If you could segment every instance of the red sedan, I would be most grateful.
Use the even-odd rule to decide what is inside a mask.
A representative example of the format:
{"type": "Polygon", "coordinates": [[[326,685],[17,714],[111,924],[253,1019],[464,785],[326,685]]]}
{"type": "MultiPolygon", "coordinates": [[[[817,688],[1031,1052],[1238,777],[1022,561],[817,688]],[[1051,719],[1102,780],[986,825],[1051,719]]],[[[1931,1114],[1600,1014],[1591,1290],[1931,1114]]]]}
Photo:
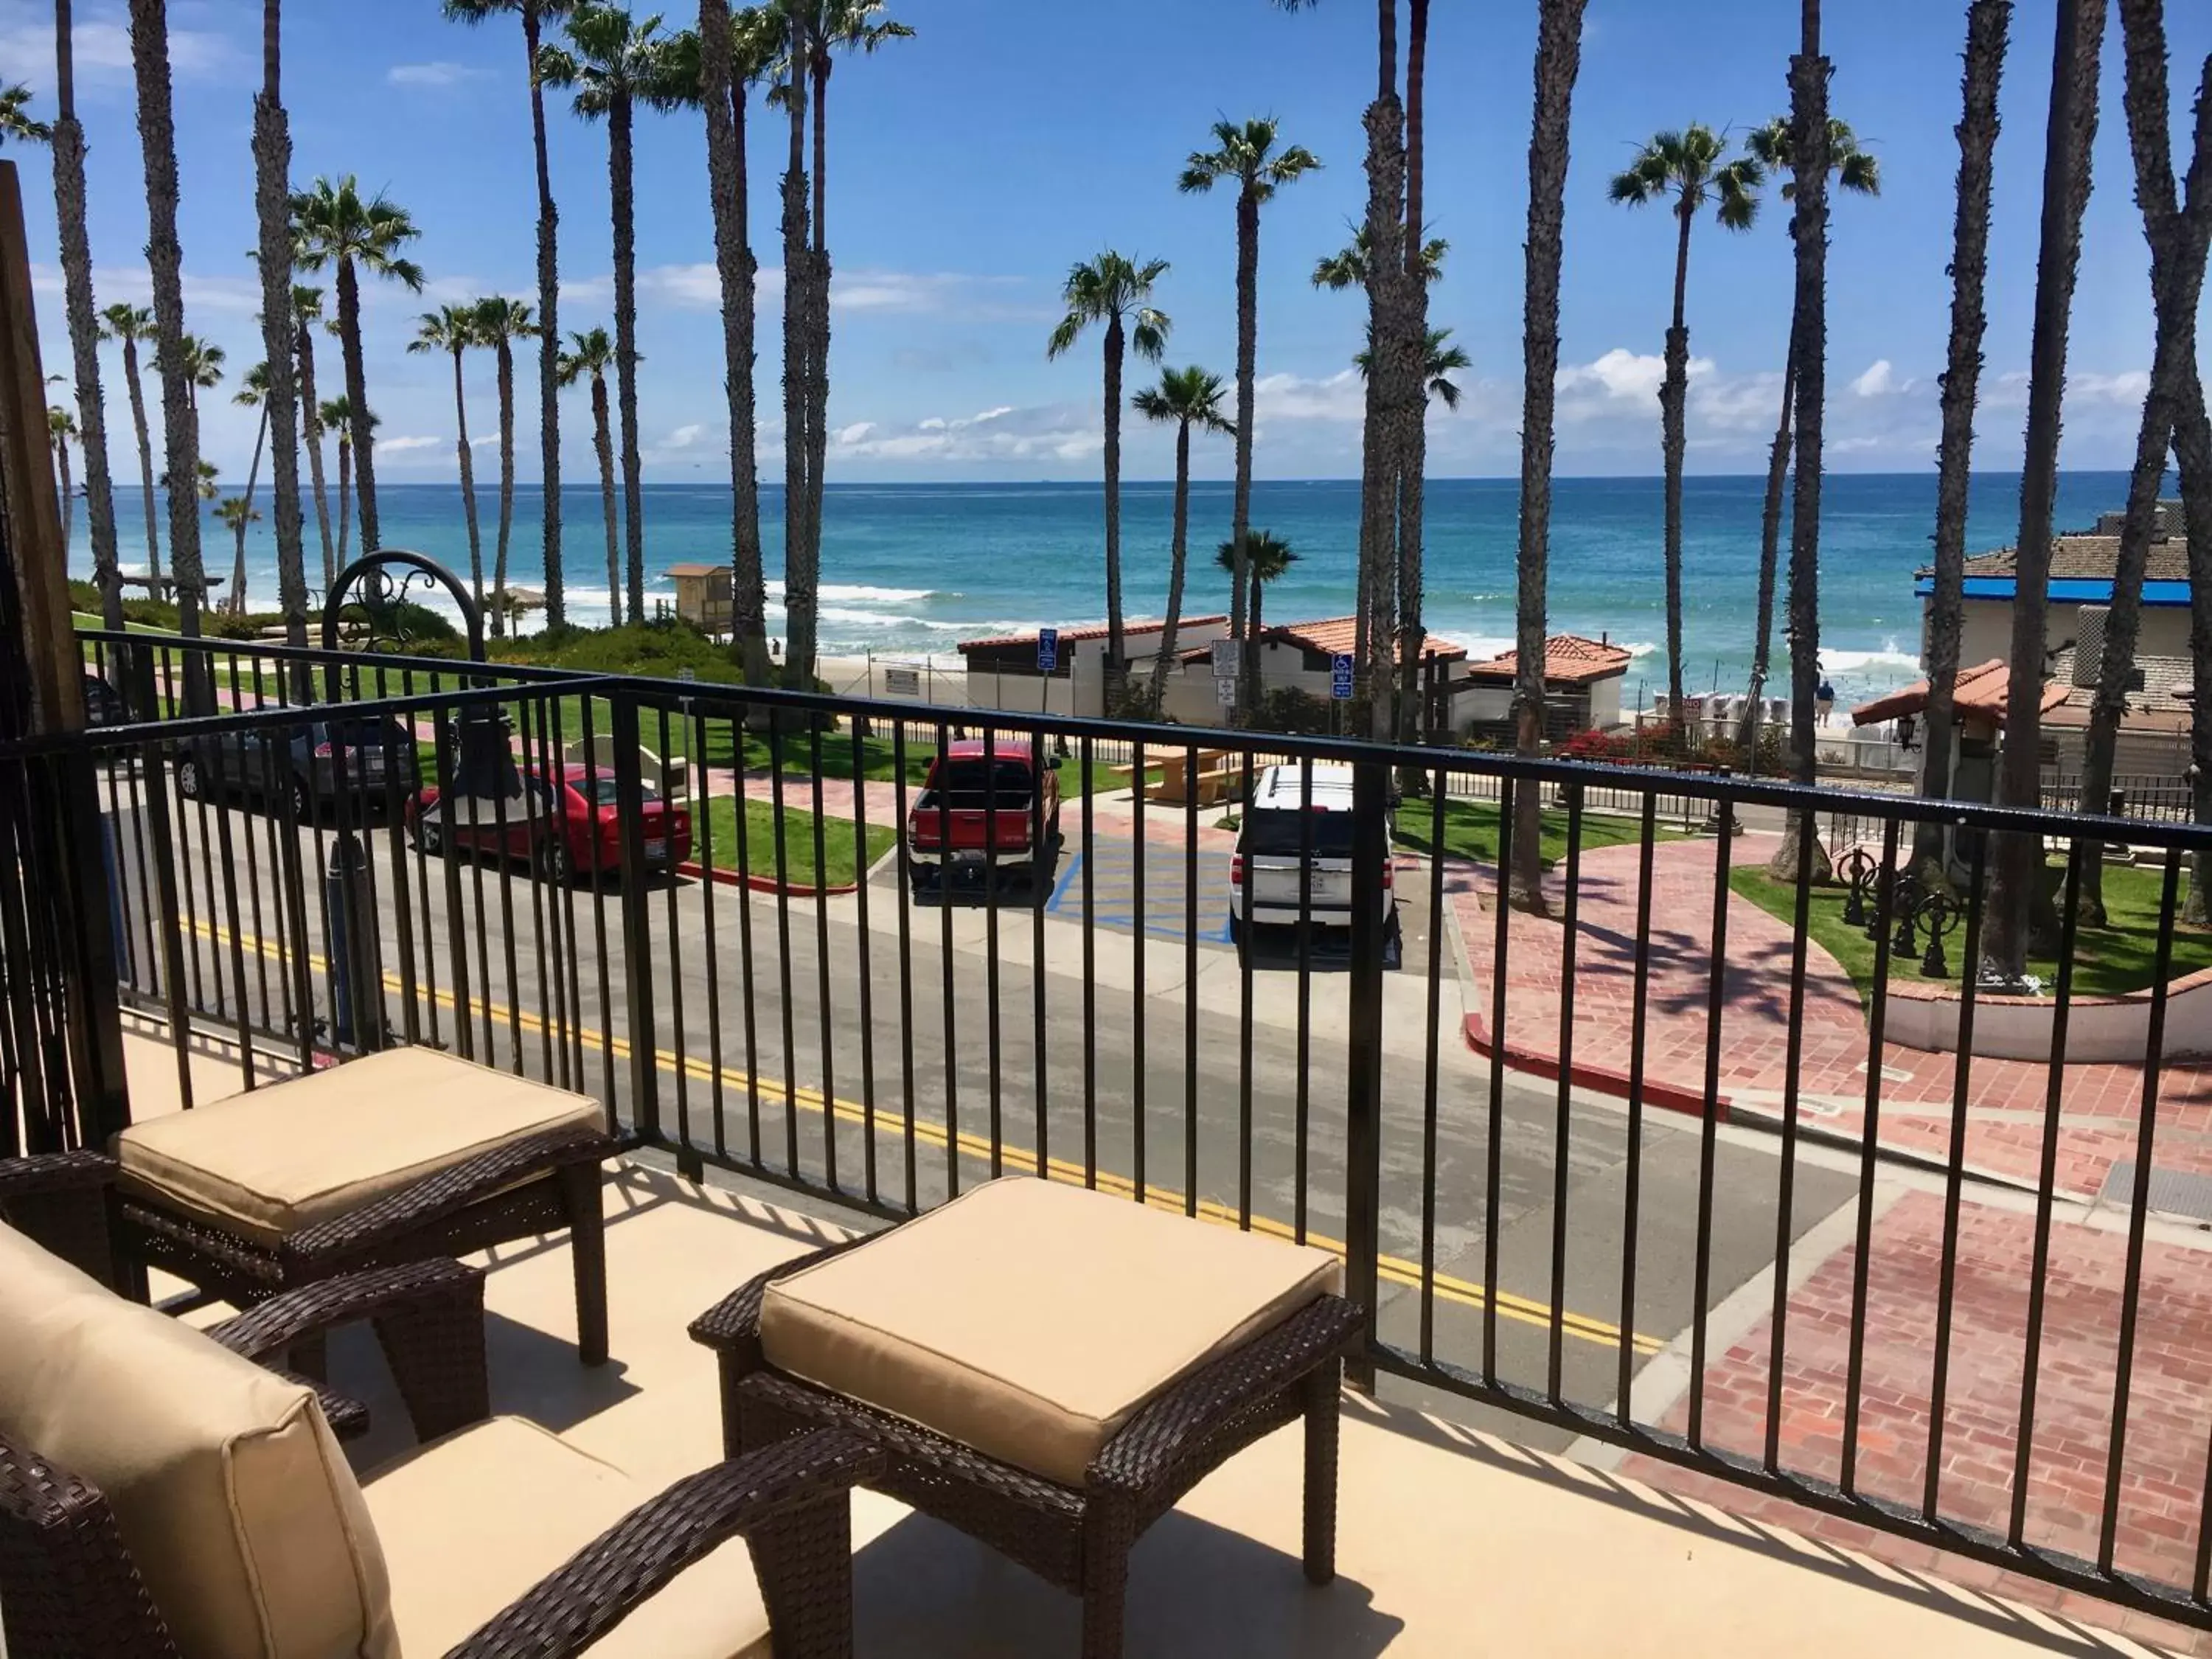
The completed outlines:
{"type": "MultiPolygon", "coordinates": [[[[611,768],[570,763],[560,767],[550,783],[537,767],[520,768],[523,794],[503,802],[462,798],[449,813],[435,787],[422,788],[407,803],[406,821],[411,836],[427,854],[442,853],[449,836],[457,851],[527,860],[549,880],[565,881],[579,872],[613,873],[620,869],[622,854],[616,777],[611,768]]],[[[649,870],[670,870],[690,858],[692,830],[689,811],[662,799],[654,784],[643,781],[642,824],[645,860],[649,870]]]]}

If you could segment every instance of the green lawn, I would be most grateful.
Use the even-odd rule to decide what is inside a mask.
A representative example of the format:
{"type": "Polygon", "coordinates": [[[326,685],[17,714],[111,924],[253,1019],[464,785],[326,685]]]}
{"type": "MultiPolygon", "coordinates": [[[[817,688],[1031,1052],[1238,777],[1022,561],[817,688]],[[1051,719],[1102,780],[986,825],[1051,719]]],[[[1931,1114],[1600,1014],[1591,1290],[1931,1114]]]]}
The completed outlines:
{"type": "MultiPolygon", "coordinates": [[[[783,813],[785,878],[793,884],[817,887],[852,884],[897,842],[894,830],[872,824],[868,827],[865,858],[858,857],[854,825],[849,820],[825,816],[820,819],[823,857],[817,867],[815,815],[787,809],[783,813]]],[[[773,878],[777,873],[775,812],[770,801],[746,800],[744,868],[749,874],[773,878]]],[[[708,800],[704,836],[695,828],[694,856],[704,857],[706,839],[711,839],[713,860],[716,868],[736,870],[739,866],[734,799],[720,795],[708,800]]]]}
{"type": "MultiPolygon", "coordinates": [[[[2160,870],[2115,866],[2104,871],[2104,896],[2109,925],[2104,929],[2081,928],[2077,934],[2072,988],[2076,994],[2109,996],[2143,989],[2154,981],[2163,875],[2160,870]]],[[[1875,946],[1863,927],[1847,926],[1841,919],[1848,890],[1837,885],[1813,889],[1808,910],[1811,935],[1842,964],[1864,1000],[1873,994],[1875,946]]],[[[1796,902],[1794,884],[1773,880],[1759,866],[1737,866],[1730,874],[1732,890],[1792,926],[1796,902]]],[[[1908,959],[1893,948],[1888,966],[1892,979],[1907,982],[1959,985],[1964,950],[1964,915],[1942,941],[1950,977],[1938,981],[1921,974],[1918,950],[1908,959]]],[[[2212,933],[2178,927],[2173,939],[2171,974],[2177,976],[2212,966],[2212,933]]],[[[2027,972],[2055,988],[2057,963],[2051,957],[2036,957],[2027,963],[2027,972]]]]}
{"type": "MultiPolygon", "coordinates": [[[[1447,856],[1490,862],[1497,858],[1499,808],[1495,803],[1452,800],[1445,803],[1443,852],[1447,856]]],[[[1433,804],[1430,799],[1407,798],[1397,810],[1397,842],[1402,848],[1432,854],[1433,804]]],[[[1641,830],[1639,819],[1586,813],[1582,820],[1582,845],[1584,851],[1638,842],[1641,830]]],[[[1565,855],[1568,814],[1562,809],[1542,813],[1542,856],[1547,869],[1565,855]]],[[[1681,840],[1680,832],[1657,826],[1655,830],[1656,840],[1681,840]]]]}

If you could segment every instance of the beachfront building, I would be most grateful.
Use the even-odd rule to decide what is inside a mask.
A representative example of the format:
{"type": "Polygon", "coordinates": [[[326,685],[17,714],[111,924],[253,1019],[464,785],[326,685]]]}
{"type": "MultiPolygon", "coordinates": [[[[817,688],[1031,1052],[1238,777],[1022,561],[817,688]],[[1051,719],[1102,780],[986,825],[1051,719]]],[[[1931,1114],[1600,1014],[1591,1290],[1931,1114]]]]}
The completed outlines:
{"type": "MultiPolygon", "coordinates": [[[[1357,640],[1357,619],[1350,616],[1272,625],[1262,629],[1253,644],[1258,656],[1257,678],[1261,696],[1292,691],[1323,705],[1335,700],[1337,660],[1352,655],[1357,640]]],[[[1211,646],[1194,645],[1180,652],[1181,661],[1165,683],[1161,711],[1168,718],[1184,724],[1223,725],[1230,714],[1218,697],[1211,646]]],[[[1432,705],[1455,665],[1464,662],[1468,654],[1463,646],[1431,634],[1423,645],[1421,684],[1432,708],[1431,730],[1439,726],[1432,705]]]]}
{"type": "MultiPolygon", "coordinates": [[[[961,642],[957,647],[964,662],[968,706],[1016,713],[1044,713],[1098,718],[1108,714],[1106,687],[1107,628],[1103,624],[1056,630],[1048,669],[1039,632],[1035,630],[961,642]]],[[[1131,676],[1149,672],[1164,623],[1159,618],[1126,623],[1123,632],[1127,671],[1131,676]]],[[[1177,641],[1210,652],[1212,641],[1227,637],[1228,618],[1222,614],[1181,617],[1177,628],[1177,641]]]]}
{"type": "Polygon", "coordinates": [[[669,567],[665,574],[676,583],[676,614],[683,621],[713,636],[729,634],[732,628],[732,570],[729,564],[681,563],[669,567]]]}
{"type": "MultiPolygon", "coordinates": [[[[1546,740],[1557,743],[1581,730],[1609,730],[1622,722],[1622,689],[1632,654],[1602,635],[1598,640],[1562,633],[1547,638],[1544,671],[1546,740]]],[[[1510,650],[1487,660],[1468,664],[1451,682],[1455,732],[1510,744],[1516,737],[1511,700],[1518,672],[1518,652],[1510,650]]]]}

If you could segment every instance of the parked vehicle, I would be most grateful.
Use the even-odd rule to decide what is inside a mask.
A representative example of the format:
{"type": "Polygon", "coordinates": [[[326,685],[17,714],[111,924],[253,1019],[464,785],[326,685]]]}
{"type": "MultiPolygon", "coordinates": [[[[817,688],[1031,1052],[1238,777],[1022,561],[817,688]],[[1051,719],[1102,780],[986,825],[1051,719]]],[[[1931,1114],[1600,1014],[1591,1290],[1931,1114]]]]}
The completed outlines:
{"type": "Polygon", "coordinates": [[[966,739],[952,743],[933,763],[910,809],[906,827],[906,853],[909,878],[920,882],[965,874],[980,875],[988,868],[1033,877],[1038,862],[1059,842],[1060,802],[1057,756],[1040,768],[1028,742],[993,742],[988,756],[982,740],[966,739]],[[1041,845],[1033,834],[1040,823],[1044,834],[1041,845]]]}
{"type": "MultiPolygon", "coordinates": [[[[1353,771],[1349,765],[1318,764],[1311,768],[1310,788],[1297,766],[1277,764],[1261,771],[1240,826],[1238,844],[1230,865],[1232,896],[1231,934],[1243,947],[1260,927],[1297,925],[1304,917],[1316,927],[1348,929],[1352,921],[1353,771]]],[[[1395,927],[1396,917],[1391,866],[1387,857],[1383,864],[1382,901],[1385,929],[1395,927]]],[[[1394,828],[1385,817],[1385,846],[1391,845],[1394,828]]]]}
{"type": "Polygon", "coordinates": [[[131,717],[124,698],[116,688],[97,674],[88,672],[84,676],[82,690],[88,726],[93,727],[127,724],[131,717]]]}
{"type": "Polygon", "coordinates": [[[375,811],[388,799],[412,793],[419,783],[421,769],[416,738],[410,728],[391,716],[340,715],[281,726],[224,732],[189,739],[175,762],[178,792],[187,799],[199,799],[232,790],[273,802],[276,791],[289,791],[290,809],[297,822],[333,823],[342,783],[349,812],[375,811]]]}
{"type": "MultiPolygon", "coordinates": [[[[613,874],[620,869],[622,823],[613,768],[573,763],[544,769],[533,765],[518,769],[523,793],[501,804],[463,796],[450,812],[436,786],[423,788],[407,803],[406,823],[410,837],[426,854],[441,854],[449,838],[457,853],[525,861],[549,880],[568,881],[578,874],[613,874]]],[[[688,809],[664,799],[650,781],[641,783],[644,861],[651,871],[669,871],[691,857],[692,823],[688,809]]]]}

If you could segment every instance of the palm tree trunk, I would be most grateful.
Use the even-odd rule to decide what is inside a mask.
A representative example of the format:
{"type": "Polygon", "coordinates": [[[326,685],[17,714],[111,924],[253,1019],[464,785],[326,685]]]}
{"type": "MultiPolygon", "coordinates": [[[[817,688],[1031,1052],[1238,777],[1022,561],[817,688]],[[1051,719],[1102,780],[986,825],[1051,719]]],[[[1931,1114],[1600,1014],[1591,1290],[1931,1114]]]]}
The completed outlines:
{"type": "MultiPolygon", "coordinates": [[[[1819,678],[1818,560],[1822,471],[1826,332],[1825,276],[1828,222],[1827,185],[1831,160],[1826,92],[1832,64],[1820,52],[1820,0],[1803,0],[1801,50],[1790,61],[1796,196],[1791,230],[1796,256],[1792,325],[1796,429],[1789,599],[1792,687],[1792,775],[1802,785],[1815,781],[1814,708],[1819,678]]],[[[1771,870],[1794,883],[1802,872],[1811,882],[1826,884],[1832,875],[1811,812],[1794,812],[1771,870]]]]}
{"type": "Polygon", "coordinates": [[[544,562],[547,626],[565,622],[559,426],[557,210],[551,190],[546,121],[542,88],[537,73],[541,21],[540,0],[524,0],[520,8],[526,47],[538,210],[537,231],[538,317],[540,331],[541,473],[543,483],[544,562]]]}
{"type": "MultiPolygon", "coordinates": [[[[465,390],[464,346],[457,343],[452,350],[456,407],[458,467],[469,550],[471,591],[480,614],[483,609],[484,594],[481,536],[478,507],[475,492],[471,447],[468,434],[465,390]]],[[[501,524],[503,550],[506,524],[501,524]]]]}
{"type": "MultiPolygon", "coordinates": [[[[1517,748],[1526,757],[1540,751],[1544,726],[1548,550],[1565,186],[1573,92],[1578,76],[1584,0],[1543,0],[1534,70],[1534,109],[1528,155],[1529,191],[1524,256],[1524,378],[1517,551],[1516,716],[1517,748]]],[[[1513,856],[1505,883],[1510,904],[1540,915],[1547,909],[1541,885],[1540,789],[1533,784],[1516,789],[1513,856]]]]}
{"type": "Polygon", "coordinates": [[[1738,765],[1747,774],[1756,773],[1758,742],[1762,726],[1761,706],[1767,684],[1779,559],[1779,540],[1784,495],[1791,452],[1798,329],[1793,314],[1785,358],[1780,413],[1771,445],[1762,509],[1760,553],[1756,586],[1753,658],[1745,708],[1737,725],[1738,765]]]}
{"type": "Polygon", "coordinates": [[[1672,320],[1665,341],[1664,377],[1661,392],[1664,479],[1664,514],[1663,546],[1669,722],[1679,741],[1687,740],[1683,680],[1681,539],[1688,335],[1686,319],[1686,274],[1693,216],[1689,202],[1678,204],[1678,249],[1673,293],[1672,320]]]}
{"type": "Polygon", "coordinates": [[[342,352],[350,415],[351,438],[361,531],[360,546],[364,554],[381,547],[377,514],[373,456],[372,415],[366,396],[357,275],[350,258],[338,260],[337,283],[342,352]]]}
{"type": "MultiPolygon", "coordinates": [[[[1993,151],[2000,125],[1998,101],[2010,10],[2009,0],[1973,0],[1968,10],[1954,246],[1951,325],[1942,392],[1933,585],[1927,616],[1927,653],[1929,692],[1924,722],[1921,793],[1934,799],[1949,796],[1954,741],[1954,696],[1961,647],[1964,565],[1974,416],[1982,361],[1993,151]]],[[[1916,825],[1911,862],[1916,870],[1942,857],[1946,838],[1942,825],[1916,825]]]]}
{"type": "Polygon", "coordinates": [[[84,453],[84,488],[95,583],[100,590],[104,627],[118,631],[124,627],[118,543],[109,464],[87,215],[84,136],[74,105],[73,44],[70,0],[55,0],[57,115],[52,134],[52,165],[66,312],[76,395],[78,427],[84,453]]]}
{"type": "Polygon", "coordinates": [[[512,340],[503,334],[495,343],[501,477],[493,588],[491,631],[497,637],[507,632],[507,585],[514,503],[514,420],[512,340]]]}
{"type": "Polygon", "coordinates": [[[342,569],[348,562],[350,506],[349,480],[350,477],[351,436],[349,431],[341,430],[338,439],[338,481],[339,508],[337,541],[337,563],[342,569]]]}
{"type": "MultiPolygon", "coordinates": [[[[1366,284],[1369,304],[1368,334],[1374,357],[1365,387],[1363,419],[1361,514],[1356,582],[1354,657],[1370,703],[1381,700],[1382,679],[1375,673],[1376,592],[1395,547],[1396,475],[1389,434],[1388,333],[1402,215],[1404,113],[1397,94],[1396,0],[1376,0],[1377,84],[1375,98],[1364,114],[1369,192],[1364,222],[1369,240],[1366,284]]],[[[1240,568],[1233,595],[1233,630],[1242,630],[1245,582],[1240,568]]],[[[1380,659],[1387,675],[1389,659],[1380,659]]]]}
{"type": "Polygon", "coordinates": [[[67,434],[55,434],[53,446],[58,476],[61,539],[64,564],[67,560],[73,526],[73,483],[67,434]]]}
{"type": "MultiPolygon", "coordinates": [[[[726,395],[728,404],[732,493],[732,627],[738,654],[746,684],[764,684],[770,674],[763,619],[765,600],[759,513],[754,379],[756,262],[749,241],[745,141],[744,88],[736,81],[732,63],[732,46],[726,0],[701,0],[699,24],[709,181],[724,328],[726,395]]],[[[603,406],[604,389],[594,383],[595,413],[603,406]]],[[[611,483],[602,451],[603,479],[611,483]]]]}
{"type": "MultiPolygon", "coordinates": [[[[2097,74],[2106,7],[2103,0],[2062,0],[2056,32],[2033,323],[2005,736],[1999,772],[1999,803],[2032,810],[2040,805],[2040,698],[2045,685],[2046,611],[2068,331],[2078,259],[2081,219],[2091,186],[2090,160],[2097,116],[2097,74]]],[[[1985,957],[1995,977],[2016,981],[2024,971],[2032,939],[2051,918],[2039,836],[2018,834],[1996,836],[1985,957]]]]}
{"type": "MultiPolygon", "coordinates": [[[[2205,273],[2208,228],[2212,228],[2212,59],[2209,59],[2197,109],[2192,185],[2185,213],[2176,199],[2169,125],[2166,41],[2161,6],[2142,0],[2124,0],[2121,8],[2126,62],[2125,113],[2151,264],[2155,344],[2124,520],[2114,586],[2084,752],[2080,810],[2091,814],[2107,811],[2118,736],[2136,647],[2144,575],[2158,494],[2184,404],[2183,387],[2197,351],[2196,315],[2205,273]]],[[[2078,919],[2090,926],[2104,926],[2101,847],[2084,848],[2078,919]]]]}
{"type": "Polygon", "coordinates": [[[142,488],[148,540],[148,577],[158,579],[161,570],[161,553],[155,490],[155,471],[135,336],[125,335],[123,339],[125,369],[142,473],[142,488]]]}
{"type": "MultiPolygon", "coordinates": [[[[605,536],[611,625],[619,627],[623,622],[620,549],[618,538],[615,468],[608,395],[603,375],[594,372],[592,377],[591,397],[594,424],[594,445],[599,464],[605,536]]],[[[643,617],[632,612],[631,622],[641,621],[643,617]]]]}
{"type": "Polygon", "coordinates": [[[1236,720],[1240,726],[1249,722],[1255,680],[1252,641],[1246,624],[1251,586],[1249,538],[1255,384],[1256,356],[1256,276],[1258,255],[1259,205],[1254,185],[1248,179],[1241,187],[1236,210],[1237,327],[1231,540],[1235,549],[1231,630],[1240,640],[1236,720]]]}
{"type": "MultiPolygon", "coordinates": [[[[1404,743],[1417,742],[1421,735],[1420,673],[1425,635],[1422,616],[1424,578],[1423,535],[1425,457],[1427,283],[1420,263],[1423,207],[1423,134],[1428,0],[1409,0],[1407,55],[1406,121],[1406,219],[1402,293],[1406,337],[1400,348],[1419,353],[1413,401],[1405,415],[1398,496],[1397,599],[1399,672],[1397,733],[1404,743]]],[[[1409,793],[1425,787],[1425,773],[1410,766],[1401,772],[1401,781],[1409,793]]]]}
{"type": "MultiPolygon", "coordinates": [[[[263,432],[268,435],[272,473],[272,502],[280,608],[284,617],[288,644],[303,647],[307,642],[307,593],[300,496],[296,388],[290,350],[292,333],[292,251],[289,189],[291,152],[288,118],[281,94],[281,0],[263,0],[263,82],[254,103],[252,148],[255,161],[258,273],[261,280],[263,343],[268,383],[263,396],[263,432]]],[[[244,525],[240,525],[240,584],[233,601],[242,613],[244,525]]]]}
{"type": "Polygon", "coordinates": [[[1186,419],[1178,423],[1176,443],[1176,468],[1172,521],[1170,574],[1159,649],[1153,670],[1149,701],[1151,717],[1158,718],[1167,672],[1176,651],[1187,568],[1189,468],[1190,459],[1190,422],[1186,419]]]}
{"type": "Polygon", "coordinates": [[[323,432],[314,380],[311,323],[302,319],[295,331],[299,373],[298,386],[303,434],[323,558],[325,595],[336,585],[337,566],[321,446],[323,432]]]}
{"type": "MultiPolygon", "coordinates": [[[[198,636],[204,587],[198,501],[198,427],[185,356],[185,319],[181,281],[181,248],[177,228],[179,191],[167,47],[166,0],[131,0],[129,11],[149,216],[148,259],[157,331],[157,353],[163,392],[166,461],[173,486],[169,492],[171,567],[176,586],[179,632],[186,637],[198,636]]],[[[186,713],[200,714],[212,709],[212,684],[197,653],[187,655],[184,702],[186,713]]]]}
{"type": "MultiPolygon", "coordinates": [[[[809,336],[805,355],[808,375],[806,441],[808,452],[806,534],[808,560],[818,583],[824,501],[830,335],[831,262],[826,242],[826,98],[829,60],[825,48],[815,60],[813,119],[815,223],[812,257],[807,287],[809,336]]],[[[791,659],[802,685],[811,689],[817,644],[811,628],[791,659]]]]}
{"type": "Polygon", "coordinates": [[[627,607],[633,618],[643,615],[644,565],[641,462],[638,434],[635,212],[633,187],[632,106],[627,96],[617,96],[609,109],[609,152],[617,335],[617,369],[627,562],[627,607]]]}
{"type": "MultiPolygon", "coordinates": [[[[235,544],[234,564],[231,592],[226,604],[232,615],[245,616],[247,584],[246,542],[252,501],[262,453],[271,424],[270,410],[264,393],[246,484],[238,519],[234,527],[235,544]]],[[[303,644],[305,627],[304,596],[297,621],[303,644]]],[[[288,643],[291,643],[293,616],[287,612],[288,643]]]]}
{"type": "MultiPolygon", "coordinates": [[[[803,639],[805,661],[811,663],[816,629],[817,568],[806,544],[810,453],[806,440],[810,380],[807,360],[809,260],[805,163],[806,82],[796,75],[788,82],[788,156],[781,186],[781,223],[785,285],[783,388],[785,425],[785,673],[787,684],[796,683],[803,639]]],[[[804,63],[807,52],[804,21],[794,11],[791,22],[791,52],[793,61],[804,63]]]]}
{"type": "MultiPolygon", "coordinates": [[[[2192,361],[2185,370],[2175,436],[2191,584],[2191,651],[2194,684],[2212,685],[2212,420],[2209,422],[2199,370],[2192,361]]],[[[2212,697],[2192,701],[2191,738],[2193,816],[2199,823],[2212,823],[2212,697]]],[[[2203,926],[2212,908],[2212,854],[2201,851],[2192,855],[2191,884],[2183,911],[2185,921],[2203,926]]]]}
{"type": "Polygon", "coordinates": [[[1109,319],[1103,343],[1103,380],[1104,552],[1108,636],[1106,665],[1106,684],[1110,714],[1112,702],[1121,686],[1125,664],[1125,647],[1120,541],[1121,417],[1125,342],[1122,319],[1118,312],[1109,319]]]}

